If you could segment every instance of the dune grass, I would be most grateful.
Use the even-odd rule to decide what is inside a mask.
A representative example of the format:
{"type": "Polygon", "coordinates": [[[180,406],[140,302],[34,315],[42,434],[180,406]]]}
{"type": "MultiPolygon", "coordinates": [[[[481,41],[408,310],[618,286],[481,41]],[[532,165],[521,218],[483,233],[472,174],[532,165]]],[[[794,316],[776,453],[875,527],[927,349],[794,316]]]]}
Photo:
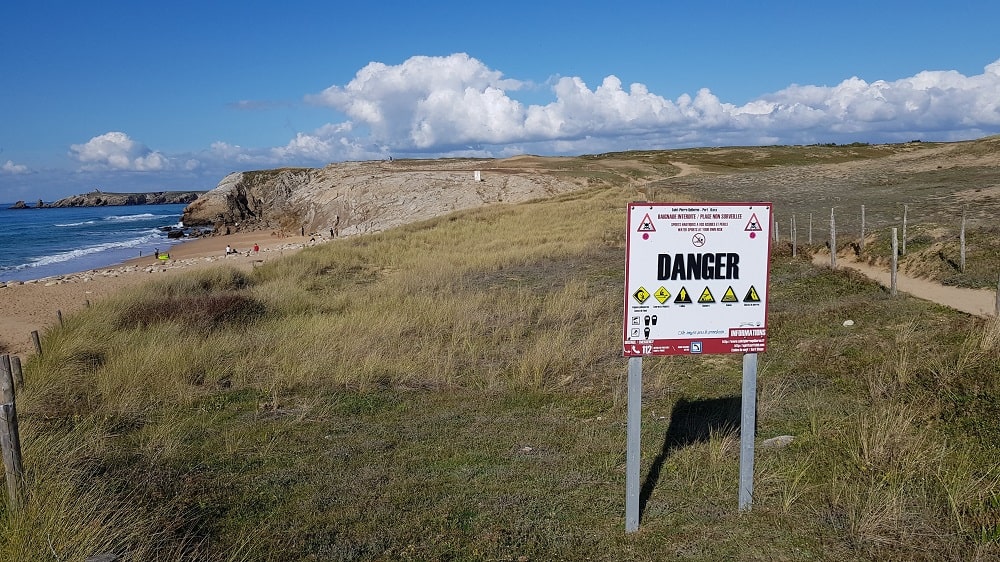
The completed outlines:
{"type": "Polygon", "coordinates": [[[769,351],[760,357],[758,437],[795,436],[787,449],[758,449],[753,512],[737,513],[740,365],[738,356],[672,357],[644,361],[642,525],[638,534],[624,535],[625,362],[620,353],[625,204],[633,191],[606,187],[515,206],[498,205],[308,249],[247,273],[229,269],[201,270],[145,286],[86,310],[44,336],[45,355],[26,362],[27,387],[18,398],[30,500],[21,512],[0,508],[0,554],[11,560],[80,560],[99,553],[117,553],[124,560],[664,560],[987,560],[1000,556],[999,325],[904,296],[891,299],[882,288],[853,274],[817,268],[779,246],[772,256],[769,351]]]}

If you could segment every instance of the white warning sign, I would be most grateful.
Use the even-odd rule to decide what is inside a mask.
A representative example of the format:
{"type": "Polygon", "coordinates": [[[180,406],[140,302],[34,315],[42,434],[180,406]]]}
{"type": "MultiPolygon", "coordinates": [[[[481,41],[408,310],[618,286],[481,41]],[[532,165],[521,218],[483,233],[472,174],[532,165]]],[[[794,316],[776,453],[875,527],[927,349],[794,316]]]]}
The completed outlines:
{"type": "Polygon", "coordinates": [[[623,351],[626,356],[763,352],[766,347],[767,325],[766,321],[772,205],[768,203],[633,203],[628,206],[625,312],[623,351]],[[656,322],[646,322],[645,318],[657,318],[656,322]],[[636,328],[636,318],[642,326],[636,328]]]}

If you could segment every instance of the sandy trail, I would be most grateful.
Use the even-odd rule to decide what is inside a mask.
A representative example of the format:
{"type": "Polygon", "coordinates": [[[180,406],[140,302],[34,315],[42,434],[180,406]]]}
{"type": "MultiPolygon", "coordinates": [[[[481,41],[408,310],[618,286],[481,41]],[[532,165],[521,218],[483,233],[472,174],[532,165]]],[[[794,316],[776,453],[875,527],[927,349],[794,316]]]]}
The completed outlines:
{"type": "MultiPolygon", "coordinates": [[[[982,317],[994,316],[997,296],[994,291],[946,286],[925,279],[913,278],[898,271],[897,276],[897,290],[918,298],[940,304],[970,314],[982,317]]],[[[891,286],[890,272],[857,261],[848,257],[838,255],[838,268],[845,267],[856,270],[885,287],[891,286]]],[[[813,263],[820,266],[830,266],[830,256],[827,252],[813,255],[813,263]]]]}
{"type": "Polygon", "coordinates": [[[678,178],[696,174],[703,173],[703,171],[697,166],[677,161],[671,161],[670,164],[676,167],[680,170],[673,178],[678,178]]]}

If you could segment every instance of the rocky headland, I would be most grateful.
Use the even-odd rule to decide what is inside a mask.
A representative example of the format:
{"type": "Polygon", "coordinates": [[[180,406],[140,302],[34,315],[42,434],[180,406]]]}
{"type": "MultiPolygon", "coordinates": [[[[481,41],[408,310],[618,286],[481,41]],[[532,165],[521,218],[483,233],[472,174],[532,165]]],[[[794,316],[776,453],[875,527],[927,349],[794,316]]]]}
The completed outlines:
{"type": "Polygon", "coordinates": [[[75,207],[122,206],[137,205],[166,204],[186,204],[194,201],[205,191],[176,191],[154,192],[124,193],[112,193],[95,190],[89,193],[70,196],[51,203],[44,203],[41,199],[33,206],[27,204],[23,201],[18,201],[10,209],[25,209],[75,207]]]}
{"type": "Polygon", "coordinates": [[[521,156],[502,160],[482,159],[406,160],[335,163],[321,168],[291,168],[231,173],[215,187],[185,208],[181,221],[188,227],[212,227],[218,232],[260,230],[289,234],[318,233],[339,236],[375,232],[459,210],[499,203],[516,203],[603,184],[620,184],[639,171],[665,177],[676,170],[668,165],[658,166],[636,161],[612,166],[595,159],[521,156]]]}

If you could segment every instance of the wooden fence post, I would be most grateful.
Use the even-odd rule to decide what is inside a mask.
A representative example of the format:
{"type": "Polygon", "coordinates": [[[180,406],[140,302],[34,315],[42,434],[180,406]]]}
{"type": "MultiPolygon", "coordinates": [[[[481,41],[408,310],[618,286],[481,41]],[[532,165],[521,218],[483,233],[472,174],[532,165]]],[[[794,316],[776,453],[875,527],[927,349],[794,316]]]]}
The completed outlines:
{"type": "Polygon", "coordinates": [[[64,328],[64,324],[63,317],[61,310],[57,310],[57,317],[61,328],[64,328]]]}
{"type": "Polygon", "coordinates": [[[37,354],[42,357],[42,349],[38,332],[39,331],[35,330],[31,332],[31,335],[37,354]]]}
{"type": "Polygon", "coordinates": [[[859,247],[861,252],[863,252],[865,248],[865,224],[866,218],[865,209],[865,205],[861,204],[861,218],[860,243],[859,247]]]}
{"type": "Polygon", "coordinates": [[[4,353],[0,358],[0,368],[3,372],[0,376],[3,376],[5,379],[9,377],[13,383],[13,379],[14,381],[12,363],[10,355],[4,353]]]}
{"type": "Polygon", "coordinates": [[[836,228],[834,208],[831,208],[830,223],[830,237],[831,267],[836,269],[836,256],[837,252],[836,237],[836,228]]]}
{"type": "Polygon", "coordinates": [[[998,274],[997,290],[995,298],[995,312],[996,316],[1000,317],[1000,274],[998,274]]]}
{"type": "Polygon", "coordinates": [[[792,256],[794,259],[797,255],[797,251],[796,247],[797,243],[797,234],[795,220],[795,215],[793,214],[790,220],[790,236],[792,247],[792,256]]]}
{"type": "Polygon", "coordinates": [[[15,404],[15,390],[8,355],[4,355],[0,375],[0,445],[6,472],[7,485],[12,507],[20,508],[22,498],[23,470],[15,404]]]}
{"type": "Polygon", "coordinates": [[[966,268],[966,209],[963,209],[960,237],[960,271],[964,273],[966,268]]]}
{"type": "Polygon", "coordinates": [[[904,208],[902,230],[902,242],[901,255],[906,255],[907,224],[908,206],[907,204],[904,204],[904,208]]]}
{"type": "Polygon", "coordinates": [[[893,227],[892,230],[892,239],[891,250],[892,254],[891,261],[891,274],[890,293],[893,297],[897,295],[897,279],[898,261],[897,257],[898,253],[898,245],[897,228],[893,227]]]}
{"type": "Polygon", "coordinates": [[[15,392],[14,383],[10,367],[9,355],[3,355],[0,361],[0,402],[14,402],[15,398],[15,392]]]}
{"type": "Polygon", "coordinates": [[[11,357],[12,365],[12,375],[16,388],[23,388],[24,384],[23,377],[23,372],[21,362],[18,356],[11,357]]]}
{"type": "Polygon", "coordinates": [[[15,509],[21,508],[23,496],[23,467],[21,461],[20,447],[18,435],[16,412],[13,402],[0,404],[0,446],[3,458],[8,492],[11,506],[15,509]]]}

